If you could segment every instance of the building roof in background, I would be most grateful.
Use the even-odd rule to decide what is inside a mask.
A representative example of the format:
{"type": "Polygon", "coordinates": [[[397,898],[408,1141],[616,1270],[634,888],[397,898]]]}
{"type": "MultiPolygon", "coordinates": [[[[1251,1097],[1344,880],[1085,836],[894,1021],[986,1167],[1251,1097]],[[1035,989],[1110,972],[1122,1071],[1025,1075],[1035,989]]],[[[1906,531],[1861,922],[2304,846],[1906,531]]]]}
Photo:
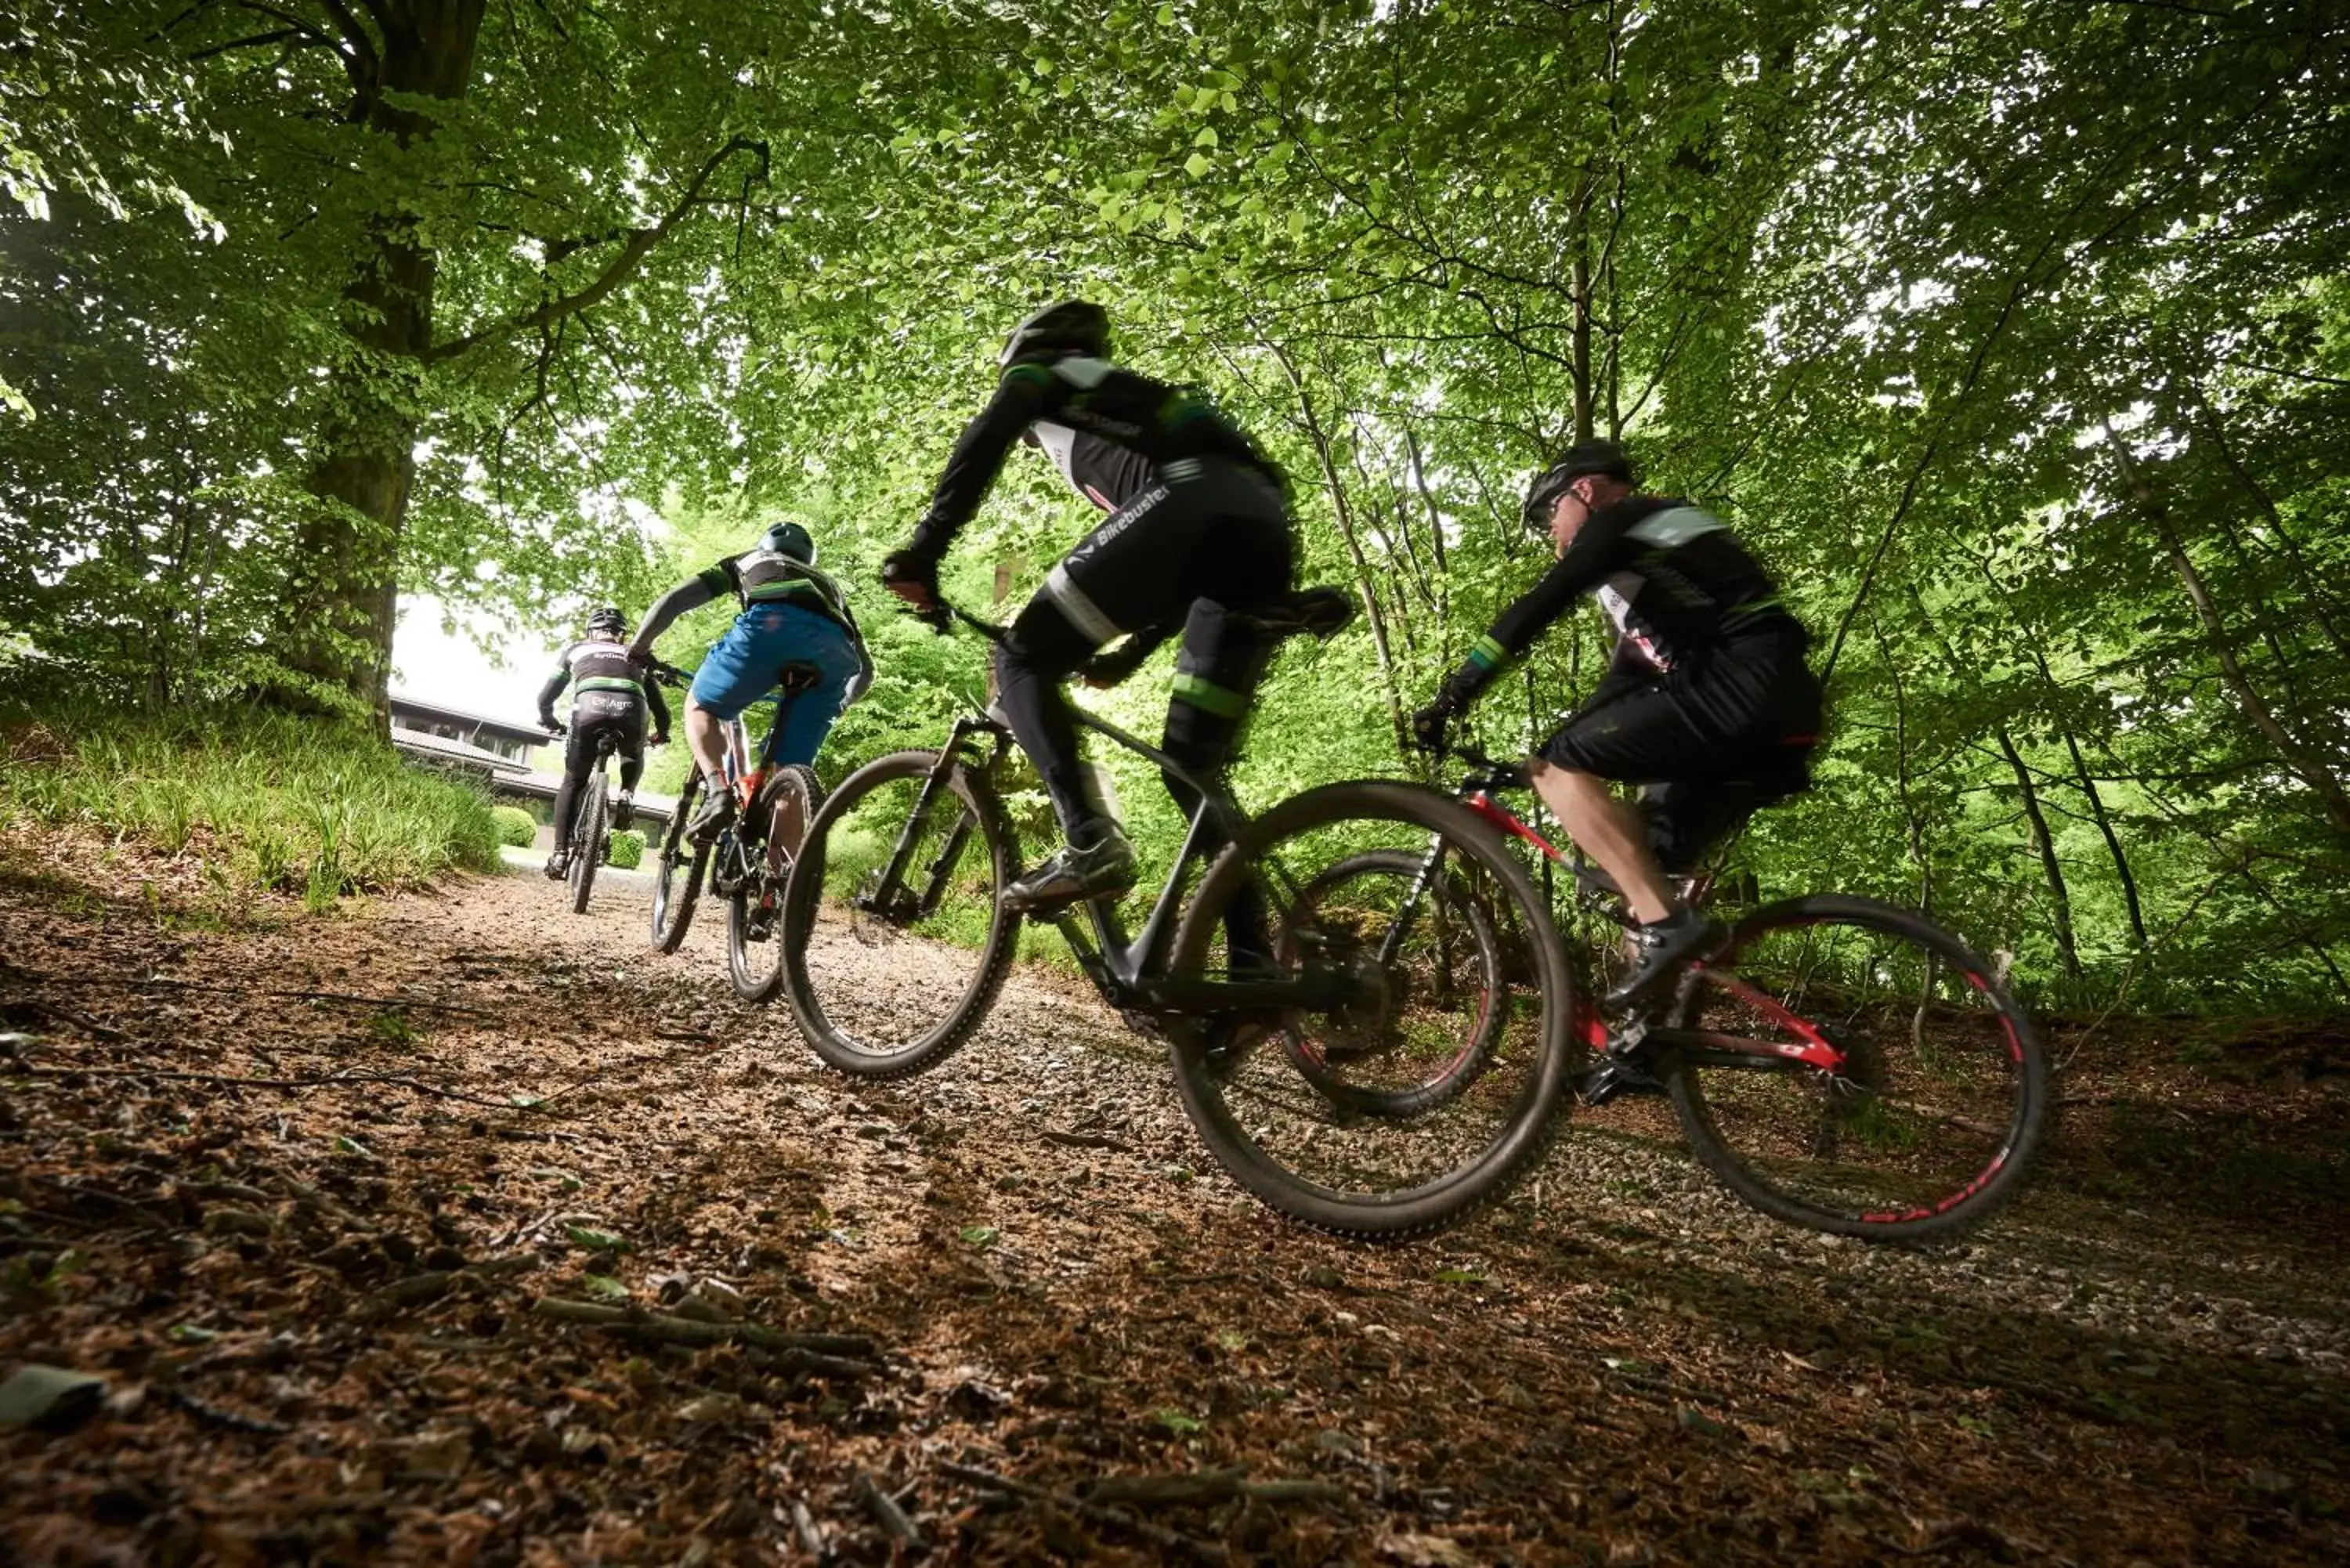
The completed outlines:
{"type": "Polygon", "coordinates": [[[388,699],[395,727],[407,719],[446,724],[481,734],[533,745],[546,743],[548,732],[534,722],[512,722],[440,704],[423,701],[395,691],[388,699]]]}
{"type": "Polygon", "coordinates": [[[429,762],[470,767],[494,775],[526,776],[533,771],[525,761],[507,758],[478,746],[406,726],[395,722],[390,728],[390,738],[396,748],[429,762]]]}

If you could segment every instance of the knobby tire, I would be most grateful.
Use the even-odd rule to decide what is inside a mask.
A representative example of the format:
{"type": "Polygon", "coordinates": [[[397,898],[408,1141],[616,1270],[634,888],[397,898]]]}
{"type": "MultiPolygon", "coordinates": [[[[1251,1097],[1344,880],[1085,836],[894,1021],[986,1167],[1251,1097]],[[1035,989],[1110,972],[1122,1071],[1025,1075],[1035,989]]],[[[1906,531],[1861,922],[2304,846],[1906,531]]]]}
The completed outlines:
{"type": "Polygon", "coordinates": [[[779,907],[791,862],[787,854],[779,873],[775,870],[775,837],[784,806],[796,796],[799,821],[805,831],[822,805],[824,791],[813,768],[801,764],[786,764],[775,770],[739,820],[736,833],[756,822],[765,830],[758,866],[743,877],[728,898],[728,950],[730,980],[737,994],[747,1002],[762,1006],[771,1002],[783,986],[785,968],[779,956],[781,908],[769,911],[765,936],[754,938],[752,934],[760,902],[772,887],[779,907]]]}
{"type": "MultiPolygon", "coordinates": [[[[1825,1075],[1813,1070],[1762,1073],[1690,1066],[1669,1050],[1660,1064],[1682,1129],[1697,1158],[1746,1203],[1789,1224],[1872,1241],[1919,1244],[1947,1241],[1984,1222],[2017,1196],[2052,1118],[2049,1064],[2036,1028],[1981,958],[1953,936],[1917,911],[1861,898],[1814,894],[1764,907],[1733,924],[1717,966],[1815,1023],[1833,1023],[1836,1009],[1825,997],[1797,1002],[1739,963],[1775,936],[1823,948],[1819,931],[1865,933],[1872,967],[1887,974],[1900,972],[1893,954],[1922,953],[1927,986],[1948,975],[1965,981],[1965,1009],[1944,1005],[1942,1012],[1983,1037],[1982,1050],[1923,1045],[1933,991],[1925,989],[1911,1012],[1907,1044],[1916,1049],[1918,1081],[1928,1084],[1938,1058],[1950,1085],[1962,1069],[1986,1083],[1985,1098],[1999,1105],[1999,1116],[1969,1116],[1935,1105],[1933,1095],[1901,1083],[1885,1085],[1884,1050],[1855,1033],[1849,1074],[1861,1089],[1831,1093],[1825,1075]],[[1825,1189],[1856,1184],[1840,1150],[1873,1141],[1859,1132],[1838,1135],[1839,1103],[1867,1110],[1866,1096],[1881,1091],[1898,1111],[1910,1112],[1926,1135],[1945,1125],[1963,1130],[1962,1151],[1939,1183],[1899,1197],[1835,1202],[1792,1189],[1795,1178],[1766,1168],[1762,1134],[1815,1124],[1823,1174],[1813,1185],[1825,1189]],[[1978,1061],[1997,1064],[1995,1074],[1968,1065],[1978,1061]],[[1877,1051],[1881,1065],[1870,1068],[1869,1051],[1877,1051]],[[1708,1099],[1710,1078],[1721,1105],[1708,1099]]],[[[1693,973],[1683,978],[1667,1023],[1677,1029],[1696,1025],[1709,981],[1693,973]]],[[[1875,1139],[1898,1174],[1903,1128],[1897,1124],[1875,1139]]],[[[1902,1030],[1883,1033],[1909,1072],[1902,1030]]],[[[1898,995],[1887,986],[1879,1011],[1896,1016],[1898,995]]],[[[1789,1172],[1808,1163],[1781,1148],[1781,1166],[1789,1172]]],[[[1866,1001],[1847,1004],[1856,1017],[1866,1001]]]]}
{"type": "Polygon", "coordinates": [[[1265,893],[1279,921],[1283,892],[1277,878],[1260,872],[1258,857],[1320,826],[1361,820],[1419,829],[1448,846],[1446,874],[1463,862],[1485,883],[1495,904],[1487,926],[1523,930],[1535,1017],[1526,1083],[1494,1137],[1467,1162],[1405,1189],[1373,1192],[1344,1192],[1292,1170],[1260,1144],[1223,1096],[1224,1080],[1236,1070],[1213,1059],[1210,1033],[1192,1019],[1171,1030],[1173,1062],[1186,1112],[1219,1162],[1254,1196],[1287,1217],[1336,1234],[1364,1241],[1403,1241],[1449,1230],[1503,1196],[1540,1162],[1565,1120],[1570,1083],[1583,1054],[1570,1026],[1575,1011],[1571,970],[1549,910],[1528,873],[1496,831],[1451,796],[1410,784],[1365,779],[1322,786],[1286,800],[1252,823],[1205,874],[1177,929],[1170,969],[1178,976],[1213,979],[1211,951],[1232,896],[1253,878],[1265,893]]]}
{"type": "Polygon", "coordinates": [[[583,784],[581,797],[576,811],[572,840],[572,861],[569,870],[574,913],[584,913],[588,909],[598,863],[602,858],[606,806],[604,774],[598,768],[583,784]]]}
{"type": "MultiPolygon", "coordinates": [[[[935,751],[904,751],[879,758],[843,780],[816,814],[786,887],[780,935],[783,945],[784,989],[801,1032],[820,1058],[838,1071],[867,1079],[894,1079],[923,1072],[944,1062],[975,1033],[1002,988],[1016,948],[1020,919],[1003,908],[1002,895],[1017,856],[1009,825],[985,776],[959,762],[950,775],[944,798],[931,804],[933,826],[950,807],[968,815],[972,831],[954,861],[960,867],[972,855],[985,856],[988,909],[976,969],[946,1016],[911,1040],[877,1046],[835,1017],[810,959],[825,902],[833,829],[884,788],[926,778],[940,759],[935,751]]],[[[906,928],[876,921],[877,941],[906,928]]],[[[889,956],[883,952],[868,974],[885,969],[889,956]]],[[[900,886],[921,874],[910,863],[900,886]]]]}

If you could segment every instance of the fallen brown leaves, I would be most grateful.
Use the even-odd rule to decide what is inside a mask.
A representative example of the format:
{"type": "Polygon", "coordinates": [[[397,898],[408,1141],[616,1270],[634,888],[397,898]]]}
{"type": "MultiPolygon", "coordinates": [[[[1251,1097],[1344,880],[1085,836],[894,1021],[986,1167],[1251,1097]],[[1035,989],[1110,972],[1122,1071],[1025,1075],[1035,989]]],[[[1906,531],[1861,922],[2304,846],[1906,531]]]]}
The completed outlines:
{"type": "Polygon", "coordinates": [[[2341,1561],[2345,1326],[2327,1253],[2253,1231],[2047,1189],[1974,1247],[1918,1258],[1832,1245],[1767,1224],[1728,1203],[1638,1115],[1591,1120],[1519,1202],[1438,1247],[1366,1252],[1283,1227],[1204,1169],[1160,1065],[1055,978],[1024,973],[974,1046],[928,1080],[873,1090],[820,1073],[779,1013],[742,1009],[724,990],[711,921],[672,959],[642,949],[640,892],[619,877],[576,920],[536,878],[493,879],[335,918],[234,933],[159,929],[154,906],[78,862],[95,891],[67,911],[51,885],[0,884],[9,963],[0,983],[0,1375],[31,1362],[105,1379],[58,1421],[0,1433],[0,1550],[28,1562],[731,1563],[1062,1560],[1435,1563],[1712,1561],[2341,1561]]]}

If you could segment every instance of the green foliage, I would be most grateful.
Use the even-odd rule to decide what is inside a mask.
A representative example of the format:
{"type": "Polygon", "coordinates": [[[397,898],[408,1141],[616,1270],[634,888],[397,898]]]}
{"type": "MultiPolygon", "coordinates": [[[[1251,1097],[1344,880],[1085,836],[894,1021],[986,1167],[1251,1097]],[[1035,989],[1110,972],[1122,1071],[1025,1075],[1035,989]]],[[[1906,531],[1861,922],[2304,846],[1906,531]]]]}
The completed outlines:
{"type": "Polygon", "coordinates": [[[621,869],[635,869],[642,859],[647,841],[643,834],[632,829],[609,834],[605,863],[621,869]]]}
{"type": "Polygon", "coordinates": [[[498,824],[487,797],[474,785],[410,765],[364,731],[252,710],[180,711],[151,718],[85,700],[0,702],[0,727],[13,762],[0,775],[0,821],[77,823],[142,840],[165,853],[195,855],[221,884],[300,895],[315,913],[353,892],[389,892],[421,886],[453,869],[490,869],[497,864],[498,824]]]}
{"type": "Polygon", "coordinates": [[[535,843],[537,827],[536,822],[528,812],[516,807],[502,805],[491,808],[499,844],[526,848],[535,843]]]}
{"type": "MultiPolygon", "coordinates": [[[[640,606],[790,507],[806,514],[868,627],[881,678],[828,743],[825,775],[936,736],[985,686],[983,649],[897,618],[872,582],[991,383],[998,334],[1038,299],[1084,292],[1112,308],[1121,360],[1209,389],[1292,475],[1306,578],[1353,586],[1367,624],[1326,649],[1286,651],[1267,683],[1238,784],[1252,804],[1345,774],[1409,770],[1398,724],[1545,562],[1513,525],[1517,491],[1549,447],[1588,432],[1629,440],[1656,484],[1713,507],[1768,558],[1832,672],[1832,728],[1812,795],[1763,815],[1736,851],[1768,895],[1833,887],[1929,904],[2048,1004],[2325,1005],[2350,998],[2350,170],[2336,148],[2350,39],[2325,6],[2281,27],[2261,7],[1856,0],[1564,7],[1534,0],[895,7],[521,6],[481,28],[463,97],[436,100],[430,137],[387,137],[332,48],[259,44],[232,8],[127,0],[109,7],[14,8],[51,90],[0,95],[22,223],[0,264],[0,370],[41,417],[0,420],[0,625],[69,678],[155,707],[293,684],[332,705],[309,647],[363,648],[367,619],[334,611],[337,554],[384,554],[400,585],[551,628],[591,599],[640,606]],[[347,516],[312,493],[362,425],[371,452],[419,453],[404,516],[347,516]],[[389,234],[432,248],[428,348],[369,339],[389,234]]],[[[1016,452],[944,571],[959,600],[1008,618],[1092,518],[1042,462],[1016,452]]],[[[1496,747],[1535,742],[1594,681],[1607,649],[1591,612],[1556,629],[1476,716],[1496,747]]],[[[1171,854],[1176,826],[1148,766],[1106,756],[1145,854],[1171,854]]],[[[1081,699],[1149,736],[1165,695],[1168,654],[1121,691],[1081,699]]],[[[672,629],[661,651],[688,666],[727,623],[716,606],[672,629]]],[[[288,13],[331,42],[376,9],[298,3],[288,13]]],[[[146,805],[167,840],[202,820],[191,801],[146,805]]],[[[683,744],[655,755],[646,787],[675,788],[683,744]]],[[[1014,802],[1033,851],[1050,829],[1034,797],[1014,802]]],[[[326,813],[302,841],[341,844],[348,825],[326,813]]]]}

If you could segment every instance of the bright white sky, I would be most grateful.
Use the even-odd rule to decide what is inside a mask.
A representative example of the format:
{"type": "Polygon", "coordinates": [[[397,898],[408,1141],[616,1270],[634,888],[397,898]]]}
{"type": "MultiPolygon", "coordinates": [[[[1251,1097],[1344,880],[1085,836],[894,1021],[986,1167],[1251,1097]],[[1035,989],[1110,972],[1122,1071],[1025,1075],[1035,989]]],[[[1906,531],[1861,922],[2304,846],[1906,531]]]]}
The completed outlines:
{"type": "Polygon", "coordinates": [[[554,669],[558,648],[541,642],[535,634],[515,631],[486,617],[463,618],[468,625],[496,637],[502,651],[485,656],[462,630],[453,636],[442,631],[443,606],[432,597],[403,595],[394,638],[391,691],[414,699],[511,722],[528,724],[536,717],[536,693],[554,669]]]}

